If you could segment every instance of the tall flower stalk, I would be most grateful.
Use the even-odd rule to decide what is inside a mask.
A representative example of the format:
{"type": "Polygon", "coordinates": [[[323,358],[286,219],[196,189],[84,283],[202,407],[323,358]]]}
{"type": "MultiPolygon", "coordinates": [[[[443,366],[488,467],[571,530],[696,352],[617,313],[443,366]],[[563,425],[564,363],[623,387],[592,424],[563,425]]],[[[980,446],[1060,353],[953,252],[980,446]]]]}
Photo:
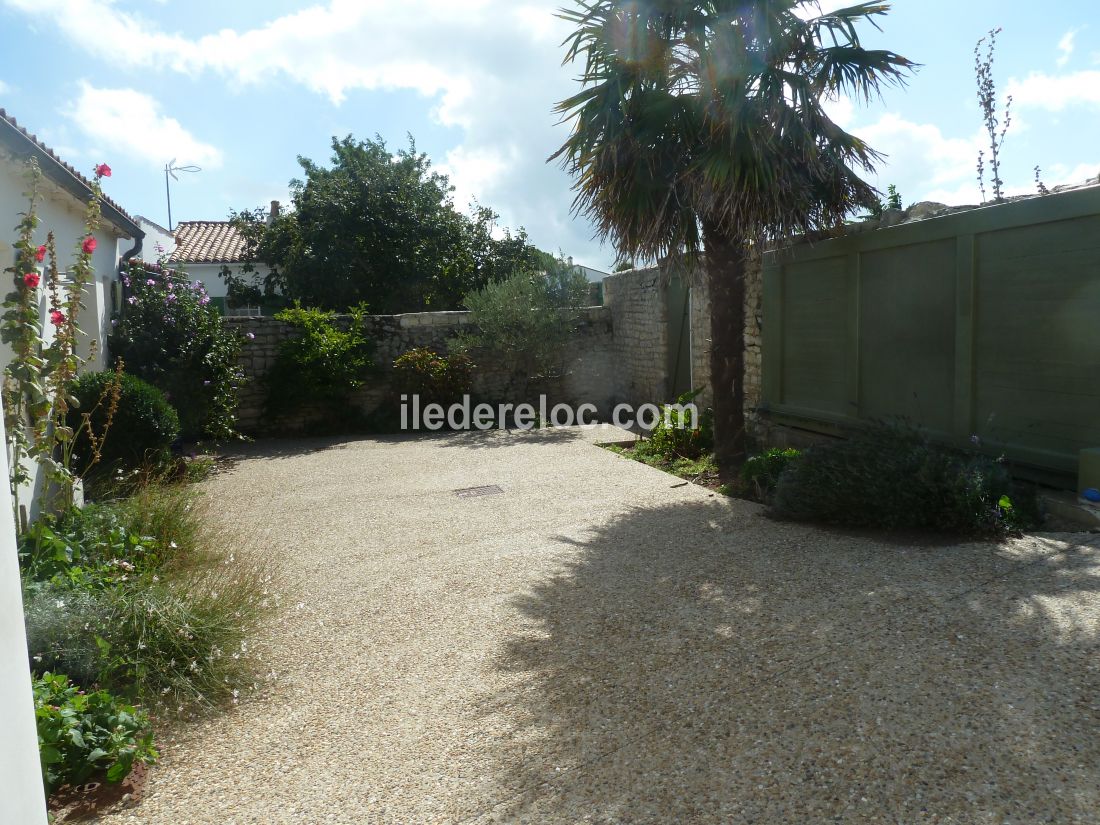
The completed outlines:
{"type": "MultiPolygon", "coordinates": [[[[76,243],[74,259],[65,279],[59,266],[54,233],[48,233],[45,245],[35,245],[34,237],[39,224],[37,209],[42,174],[35,158],[28,163],[28,207],[17,227],[16,262],[11,269],[13,290],[4,298],[0,337],[12,346],[13,358],[4,371],[3,397],[10,462],[10,481],[18,525],[20,488],[31,480],[29,464],[36,461],[45,475],[45,506],[63,510],[73,504],[75,478],[70,468],[71,446],[75,433],[65,422],[71,403],[68,387],[86,361],[78,353],[79,338],[86,334],[78,327],[84,292],[95,276],[92,257],[97,245],[95,234],[100,224],[101,180],[112,172],[104,163],[97,166],[91,186],[92,194],[85,209],[83,233],[76,243]],[[48,308],[48,322],[43,319],[43,300],[48,308]],[[39,270],[40,264],[45,266],[45,278],[39,270]]],[[[89,350],[93,356],[97,345],[92,339],[89,350]]]]}
{"type": "MultiPolygon", "coordinates": [[[[1002,114],[1003,125],[998,118],[996,89],[993,77],[993,62],[997,35],[1001,32],[1001,27],[990,31],[987,36],[979,39],[974,50],[978,102],[982,111],[983,121],[990,143],[989,159],[992,173],[992,187],[994,200],[998,202],[1003,201],[1003,186],[1004,182],[1000,176],[1001,170],[1000,152],[1007,132],[1011,123],[1012,95],[1006,98],[1002,114]],[[982,46],[988,40],[987,52],[983,58],[980,51],[982,46]]],[[[986,198],[985,179],[985,154],[983,149],[978,156],[977,173],[983,204],[986,198]]]]}

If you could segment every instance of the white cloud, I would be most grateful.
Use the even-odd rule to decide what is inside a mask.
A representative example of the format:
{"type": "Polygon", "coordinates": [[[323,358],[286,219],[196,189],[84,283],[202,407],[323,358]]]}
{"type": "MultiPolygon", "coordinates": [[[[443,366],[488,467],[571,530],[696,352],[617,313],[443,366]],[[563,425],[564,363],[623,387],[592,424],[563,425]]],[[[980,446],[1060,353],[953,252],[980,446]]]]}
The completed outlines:
{"type": "MultiPolygon", "coordinates": [[[[966,176],[974,174],[978,152],[982,149],[983,135],[979,132],[968,138],[946,137],[936,125],[910,122],[895,113],[888,113],[869,126],[855,127],[852,131],[886,156],[888,167],[904,169],[907,176],[934,187],[953,183],[966,176]]],[[[884,171],[882,177],[889,177],[889,173],[884,171]]]]}
{"type": "Polygon", "coordinates": [[[1013,96],[1014,104],[1021,107],[1032,107],[1053,111],[1061,111],[1070,106],[1083,104],[1090,105],[1100,105],[1100,70],[1083,70],[1060,75],[1050,75],[1038,72],[1031,73],[1023,80],[1014,78],[1009,81],[1006,91],[1013,96]]]}
{"type": "Polygon", "coordinates": [[[1075,49],[1075,40],[1078,30],[1074,29],[1067,32],[1060,40],[1057,47],[1060,52],[1057,62],[1057,67],[1064,67],[1069,61],[1075,49]]]}
{"type": "Polygon", "coordinates": [[[1041,177],[1046,186],[1051,187],[1067,184],[1081,184],[1091,180],[1095,182],[1100,172],[1100,162],[1085,163],[1070,167],[1064,164],[1052,164],[1049,169],[1042,170],[1041,177]]]}
{"type": "Polygon", "coordinates": [[[158,101],[151,97],[131,89],[111,89],[97,88],[82,80],[80,94],[66,114],[76,126],[101,146],[101,151],[123,152],[159,165],[174,157],[182,164],[195,164],[208,168],[218,168],[223,161],[220,150],[197,139],[176,120],[162,113],[158,101]]]}
{"type": "Polygon", "coordinates": [[[252,84],[293,82],[339,105],[357,90],[404,90],[425,96],[432,118],[463,131],[456,145],[437,163],[451,174],[459,207],[472,197],[500,212],[503,225],[528,228],[535,243],[550,249],[564,248],[581,262],[595,266],[608,263],[614,253],[593,243],[587,223],[569,218],[571,180],[563,170],[544,161],[568,136],[552,109],[557,102],[577,92],[576,66],[561,67],[562,42],[570,26],[554,16],[561,0],[407,0],[397,3],[334,0],[286,15],[246,30],[223,29],[194,39],[169,33],[106,0],[0,0],[61,30],[73,44],[109,64],[123,68],[178,72],[193,76],[210,73],[224,78],[226,87],[246,92],[252,84]],[[134,48],[119,48],[124,43],[141,44],[134,48]]]}
{"type": "Polygon", "coordinates": [[[0,94],[5,94],[11,92],[11,87],[6,83],[2,80],[0,80],[0,94]]]}

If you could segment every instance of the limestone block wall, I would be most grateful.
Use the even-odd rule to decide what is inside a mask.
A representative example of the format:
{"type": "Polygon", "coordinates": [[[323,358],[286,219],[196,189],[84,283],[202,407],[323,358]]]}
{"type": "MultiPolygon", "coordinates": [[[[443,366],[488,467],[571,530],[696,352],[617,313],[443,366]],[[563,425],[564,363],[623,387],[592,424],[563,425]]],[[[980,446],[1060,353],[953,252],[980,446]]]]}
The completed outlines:
{"type": "MultiPolygon", "coordinates": [[[[366,416],[394,397],[390,376],[394,359],[411,349],[425,346],[446,353],[448,341],[470,323],[470,312],[427,312],[365,317],[366,334],[375,343],[374,358],[377,371],[351,401],[366,416]]],[[[528,386],[529,393],[546,393],[551,403],[593,403],[604,416],[610,412],[616,358],[613,350],[610,312],[602,306],[580,310],[576,329],[566,353],[564,378],[552,385],[528,386]]],[[[263,378],[275,363],[281,342],[298,334],[296,328],[272,317],[224,318],[223,323],[236,330],[245,339],[239,362],[247,377],[239,392],[238,425],[242,432],[256,434],[302,430],[315,423],[323,413],[320,409],[305,409],[293,418],[272,422],[265,418],[267,391],[263,378]]],[[[497,403],[516,403],[532,399],[517,397],[521,389],[514,380],[512,365],[486,353],[472,353],[475,366],[471,395],[476,399],[497,403]]]]}
{"type": "MultiPolygon", "coordinates": [[[[658,266],[615,274],[604,279],[604,304],[611,314],[616,362],[616,398],[628,403],[637,404],[666,400],[669,386],[668,365],[669,332],[667,279],[658,266]]],[[[746,413],[751,427],[755,427],[761,392],[763,277],[759,260],[753,259],[746,272],[745,389],[746,413]]],[[[710,303],[705,274],[700,272],[690,286],[690,355],[692,388],[704,388],[696,402],[702,406],[714,404],[710,378],[711,331],[710,326],[710,303]]]]}
{"type": "Polygon", "coordinates": [[[637,405],[665,400],[668,382],[667,367],[669,341],[666,290],[659,267],[626,271],[609,276],[603,280],[604,306],[610,311],[616,366],[614,394],[619,402],[637,405]]]}

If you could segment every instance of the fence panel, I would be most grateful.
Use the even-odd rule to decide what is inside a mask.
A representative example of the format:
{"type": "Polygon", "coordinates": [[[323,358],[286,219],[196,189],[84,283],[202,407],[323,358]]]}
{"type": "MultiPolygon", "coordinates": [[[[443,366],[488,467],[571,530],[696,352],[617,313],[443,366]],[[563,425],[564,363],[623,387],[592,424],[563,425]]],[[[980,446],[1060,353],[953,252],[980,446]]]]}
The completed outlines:
{"type": "Polygon", "coordinates": [[[874,418],[902,416],[918,422],[945,441],[963,443],[976,434],[992,451],[1002,450],[1018,462],[1059,474],[1074,473],[1079,449],[1100,445],[1100,186],[868,231],[769,253],[764,263],[763,409],[772,420],[827,432],[874,418]]]}

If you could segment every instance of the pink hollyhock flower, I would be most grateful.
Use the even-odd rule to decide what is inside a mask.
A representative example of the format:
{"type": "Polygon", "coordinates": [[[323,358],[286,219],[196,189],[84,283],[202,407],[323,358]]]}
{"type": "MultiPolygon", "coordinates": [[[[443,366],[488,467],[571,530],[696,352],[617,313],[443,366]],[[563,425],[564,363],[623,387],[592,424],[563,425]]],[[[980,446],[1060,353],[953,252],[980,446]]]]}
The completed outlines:
{"type": "Polygon", "coordinates": [[[95,173],[97,177],[111,177],[112,171],[109,165],[102,163],[95,167],[95,173]]]}
{"type": "Polygon", "coordinates": [[[95,251],[97,244],[96,240],[93,236],[89,236],[84,239],[81,248],[84,254],[90,254],[95,251]]]}
{"type": "Polygon", "coordinates": [[[246,337],[250,340],[254,340],[256,336],[255,335],[255,334],[251,332],[247,332],[249,333],[246,333],[246,337]]]}
{"type": "Polygon", "coordinates": [[[147,279],[146,281],[146,285],[150,286],[154,286],[157,282],[153,279],[147,279]]]}
{"type": "Polygon", "coordinates": [[[35,255],[36,261],[41,262],[45,259],[47,252],[47,248],[44,244],[36,248],[35,255]]]}
{"type": "Polygon", "coordinates": [[[37,288],[40,282],[40,276],[38,273],[30,272],[25,274],[23,280],[26,287],[32,289],[37,288]]]}
{"type": "Polygon", "coordinates": [[[53,310],[50,314],[50,321],[52,325],[59,326],[66,322],[66,316],[60,310],[53,310]]]}

